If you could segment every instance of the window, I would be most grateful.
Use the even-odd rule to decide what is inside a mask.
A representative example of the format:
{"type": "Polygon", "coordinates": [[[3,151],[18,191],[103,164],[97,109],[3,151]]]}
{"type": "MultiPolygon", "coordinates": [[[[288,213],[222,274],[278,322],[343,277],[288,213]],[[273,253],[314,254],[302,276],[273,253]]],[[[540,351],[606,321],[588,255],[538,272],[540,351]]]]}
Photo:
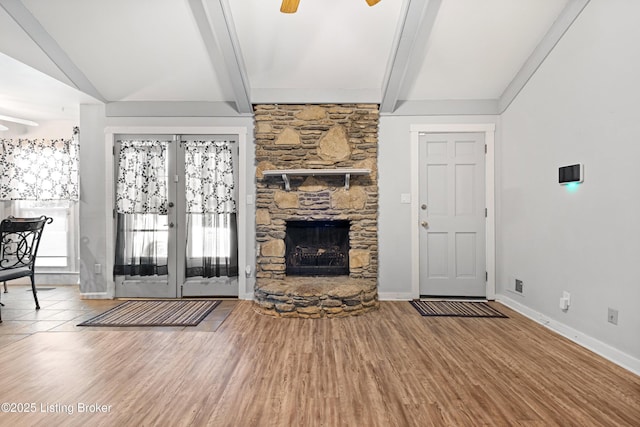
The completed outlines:
{"type": "Polygon", "coordinates": [[[53,218],[53,222],[46,225],[38,250],[37,267],[68,272],[78,272],[76,257],[77,259],[76,241],[77,219],[77,203],[69,201],[58,200],[46,201],[18,200],[9,202],[11,215],[18,217],[37,217],[44,215],[53,218]]]}
{"type": "Polygon", "coordinates": [[[36,266],[51,272],[77,273],[80,269],[77,261],[78,247],[78,200],[79,196],[78,173],[78,155],[79,151],[78,128],[73,128],[73,137],[66,139],[0,139],[0,201],[0,207],[5,216],[12,215],[16,217],[39,217],[43,215],[53,218],[53,222],[45,227],[38,250],[36,266]]]}

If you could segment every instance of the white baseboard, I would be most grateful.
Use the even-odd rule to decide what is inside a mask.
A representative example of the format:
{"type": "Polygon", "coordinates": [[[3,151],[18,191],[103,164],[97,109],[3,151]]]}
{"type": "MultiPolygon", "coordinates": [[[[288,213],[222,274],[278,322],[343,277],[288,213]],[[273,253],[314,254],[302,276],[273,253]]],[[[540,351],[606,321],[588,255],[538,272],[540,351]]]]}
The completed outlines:
{"type": "Polygon", "coordinates": [[[111,295],[109,293],[105,292],[89,292],[85,293],[80,293],[80,299],[85,299],[89,300],[90,299],[113,299],[111,295]]]}
{"type": "Polygon", "coordinates": [[[238,297],[238,299],[243,300],[253,300],[254,298],[254,294],[253,292],[249,292],[249,293],[240,294],[238,297]]]}
{"type": "Polygon", "coordinates": [[[640,360],[629,355],[609,345],[553,319],[547,317],[541,313],[534,310],[502,294],[495,295],[497,301],[538,323],[605,358],[614,363],[632,372],[637,375],[640,375],[640,360]]]}
{"type": "Polygon", "coordinates": [[[381,301],[409,301],[414,299],[412,293],[408,293],[404,292],[405,293],[387,292],[378,292],[378,299],[381,301]]]}

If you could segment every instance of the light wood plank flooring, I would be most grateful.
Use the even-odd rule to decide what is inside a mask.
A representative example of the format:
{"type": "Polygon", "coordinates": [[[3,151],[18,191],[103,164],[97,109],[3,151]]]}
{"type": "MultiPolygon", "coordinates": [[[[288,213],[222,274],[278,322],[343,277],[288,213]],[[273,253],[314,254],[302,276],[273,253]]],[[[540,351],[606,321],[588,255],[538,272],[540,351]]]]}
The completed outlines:
{"type": "MultiPolygon", "coordinates": [[[[0,401],[35,405],[35,413],[0,413],[0,425],[69,426],[520,426],[640,426],[640,378],[498,304],[493,305],[511,317],[507,319],[422,318],[408,302],[383,302],[379,311],[345,319],[276,319],[255,313],[250,301],[227,301],[228,312],[212,327],[199,330],[162,328],[118,329],[65,327],[0,341],[0,401]],[[86,411],[99,408],[107,411],[96,413],[86,411]]],[[[81,301],[89,306],[106,302],[81,301]]]]}

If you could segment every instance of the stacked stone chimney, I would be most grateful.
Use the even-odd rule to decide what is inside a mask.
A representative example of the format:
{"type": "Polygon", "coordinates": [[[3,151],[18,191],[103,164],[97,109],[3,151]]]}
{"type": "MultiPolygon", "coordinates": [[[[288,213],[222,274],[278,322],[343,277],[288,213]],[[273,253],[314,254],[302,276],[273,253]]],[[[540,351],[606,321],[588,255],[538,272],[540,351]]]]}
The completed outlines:
{"type": "Polygon", "coordinates": [[[256,307],[260,312],[279,317],[330,317],[360,314],[378,307],[377,284],[378,262],[377,217],[378,206],[377,159],[379,110],[376,104],[325,104],[321,105],[254,105],[257,173],[256,180],[256,233],[258,246],[255,295],[256,307]],[[309,277],[287,276],[285,264],[285,245],[286,221],[300,221],[329,220],[346,220],[350,221],[349,244],[349,276],[309,277]],[[286,189],[282,177],[262,175],[265,170],[288,170],[293,169],[318,169],[319,173],[309,176],[289,175],[290,190],[286,189]],[[339,170],[347,168],[368,169],[372,173],[350,177],[347,188],[344,175],[322,175],[323,170],[339,170]]]}

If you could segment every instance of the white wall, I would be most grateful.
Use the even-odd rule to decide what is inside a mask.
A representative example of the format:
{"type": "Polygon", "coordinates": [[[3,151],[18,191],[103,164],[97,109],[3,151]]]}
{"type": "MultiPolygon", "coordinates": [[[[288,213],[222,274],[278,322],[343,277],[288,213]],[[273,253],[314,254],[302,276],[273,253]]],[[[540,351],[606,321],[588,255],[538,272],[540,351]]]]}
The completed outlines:
{"type": "Polygon", "coordinates": [[[503,116],[499,125],[501,135],[498,234],[498,292],[531,310],[628,355],[638,361],[640,357],[640,138],[640,24],[640,2],[629,0],[592,0],[503,116]],[[558,167],[579,162],[585,164],[585,181],[573,192],[558,184],[558,167]],[[564,313],[558,306],[563,290],[571,293],[571,307],[564,313]],[[607,322],[607,310],[610,306],[620,311],[617,327],[607,322]],[[524,281],[524,295],[512,293],[514,277],[524,281]]]}
{"type": "Polygon", "coordinates": [[[94,264],[106,265],[105,247],[106,243],[105,228],[107,218],[112,216],[107,211],[105,193],[105,161],[104,136],[105,118],[103,105],[80,105],[80,132],[79,137],[80,151],[79,169],[80,177],[79,236],[80,268],[80,290],[88,297],[94,296],[99,297],[106,292],[106,275],[104,271],[100,274],[94,273],[94,264]]]}
{"type": "MultiPolygon", "coordinates": [[[[108,244],[106,235],[107,223],[112,221],[112,211],[106,207],[106,203],[112,195],[107,195],[105,183],[112,173],[105,170],[106,143],[105,138],[105,130],[112,127],[164,127],[168,128],[203,127],[224,127],[247,128],[246,162],[240,166],[247,185],[246,192],[247,196],[255,196],[255,177],[253,135],[253,117],[233,117],[106,117],[104,106],[92,105],[82,105],[80,109],[80,171],[81,193],[80,216],[80,251],[81,257],[80,290],[84,297],[110,298],[107,286],[108,279],[113,274],[105,269],[108,259],[113,259],[113,254],[107,252],[108,244]],[[104,270],[97,275],[94,271],[94,264],[101,264],[104,270]]],[[[242,200],[237,205],[245,212],[245,223],[238,226],[245,229],[247,263],[253,267],[255,263],[255,205],[242,200]]],[[[240,294],[252,294],[254,285],[254,272],[251,277],[247,279],[244,291],[240,290],[240,294]]],[[[245,266],[239,266],[242,275],[245,266]]]]}

